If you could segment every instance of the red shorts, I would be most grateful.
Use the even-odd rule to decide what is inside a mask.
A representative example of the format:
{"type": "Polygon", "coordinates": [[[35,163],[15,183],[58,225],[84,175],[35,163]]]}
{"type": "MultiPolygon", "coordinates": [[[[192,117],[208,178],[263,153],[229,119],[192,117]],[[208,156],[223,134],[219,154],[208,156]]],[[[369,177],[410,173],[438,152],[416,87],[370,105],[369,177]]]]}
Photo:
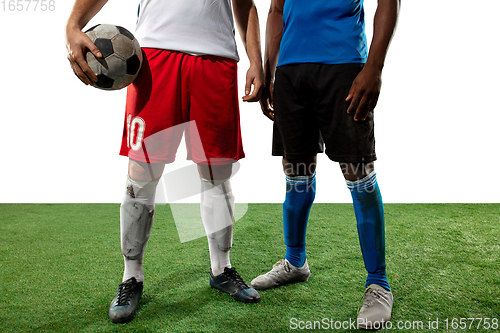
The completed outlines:
{"type": "Polygon", "coordinates": [[[174,161],[177,149],[184,133],[188,154],[187,158],[199,164],[226,164],[234,162],[244,157],[240,128],[237,83],[237,61],[215,56],[192,56],[181,52],[144,48],[144,58],[140,74],[128,88],[123,136],[120,154],[142,162],[155,163],[170,163],[174,161]]]}

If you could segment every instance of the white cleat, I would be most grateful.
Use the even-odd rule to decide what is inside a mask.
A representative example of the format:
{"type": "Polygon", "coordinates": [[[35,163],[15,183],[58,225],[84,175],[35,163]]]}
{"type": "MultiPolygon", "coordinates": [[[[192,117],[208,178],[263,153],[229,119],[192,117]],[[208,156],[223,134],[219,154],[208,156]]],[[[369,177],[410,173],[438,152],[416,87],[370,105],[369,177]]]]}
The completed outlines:
{"type": "Polygon", "coordinates": [[[377,330],[385,327],[385,325],[391,318],[393,303],[393,293],[376,284],[372,284],[366,288],[363,296],[364,300],[362,305],[358,313],[357,320],[358,329],[373,330],[377,330]]]}
{"type": "Polygon", "coordinates": [[[251,285],[254,289],[261,290],[279,287],[279,286],[291,283],[302,282],[307,281],[311,274],[307,261],[307,259],[302,267],[298,267],[294,266],[286,259],[282,259],[273,266],[272,270],[265,274],[261,275],[257,277],[251,281],[251,285]]]}

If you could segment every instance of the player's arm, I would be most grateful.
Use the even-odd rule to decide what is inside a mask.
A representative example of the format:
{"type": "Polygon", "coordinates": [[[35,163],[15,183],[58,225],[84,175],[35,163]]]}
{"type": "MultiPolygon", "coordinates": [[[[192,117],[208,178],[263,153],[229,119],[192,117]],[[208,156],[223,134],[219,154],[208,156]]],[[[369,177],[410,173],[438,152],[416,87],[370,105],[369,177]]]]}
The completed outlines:
{"type": "Polygon", "coordinates": [[[237,26],[244,46],[249,59],[250,65],[246,76],[245,95],[242,101],[251,102],[259,101],[263,85],[263,77],[262,62],[260,40],[260,30],[257,10],[253,0],[232,0],[234,15],[237,26]]]}
{"type": "Polygon", "coordinates": [[[277,65],[283,29],[283,9],[285,0],[272,0],[267,20],[264,59],[264,88],[260,102],[263,113],[270,119],[274,121],[273,95],[275,70],[277,65]]]}
{"type": "Polygon", "coordinates": [[[370,47],[367,61],[364,68],[354,81],[346,100],[351,102],[347,112],[354,113],[354,121],[365,120],[369,112],[372,112],[377,103],[380,92],[382,71],[389,45],[396,28],[400,5],[400,0],[378,0],[378,4],[374,19],[374,26],[372,42],[370,47]]]}
{"type": "Polygon", "coordinates": [[[95,56],[99,58],[102,56],[98,49],[82,30],[93,17],[99,12],[102,7],[106,4],[107,0],[76,0],[66,26],[66,46],[68,54],[68,59],[74,72],[83,83],[90,85],[97,81],[97,76],[92,72],[85,59],[85,53],[90,50],[95,56]]]}

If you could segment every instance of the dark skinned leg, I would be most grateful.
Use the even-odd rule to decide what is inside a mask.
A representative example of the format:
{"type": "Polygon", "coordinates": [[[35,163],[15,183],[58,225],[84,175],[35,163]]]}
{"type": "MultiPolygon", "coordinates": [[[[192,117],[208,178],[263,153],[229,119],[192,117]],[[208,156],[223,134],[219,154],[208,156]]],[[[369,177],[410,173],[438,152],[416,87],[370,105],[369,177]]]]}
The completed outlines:
{"type": "Polygon", "coordinates": [[[364,178],[374,170],[374,162],[362,163],[364,162],[358,163],[345,163],[341,162],[339,164],[343,174],[344,178],[349,181],[356,181],[364,178]]]}
{"type": "Polygon", "coordinates": [[[302,176],[306,176],[313,175],[316,169],[316,165],[317,159],[316,155],[313,156],[295,160],[289,160],[286,158],[284,156],[282,162],[284,174],[289,177],[302,176]]]}

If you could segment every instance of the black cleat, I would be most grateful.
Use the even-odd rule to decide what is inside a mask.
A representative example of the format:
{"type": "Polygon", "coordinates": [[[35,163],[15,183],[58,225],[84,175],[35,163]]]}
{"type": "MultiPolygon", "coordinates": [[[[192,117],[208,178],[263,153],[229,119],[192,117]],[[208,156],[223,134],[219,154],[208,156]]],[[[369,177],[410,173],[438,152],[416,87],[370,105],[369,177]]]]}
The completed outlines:
{"type": "Polygon", "coordinates": [[[260,296],[257,291],[246,284],[234,268],[228,268],[226,267],[223,273],[219,275],[214,277],[210,271],[210,286],[213,288],[229,294],[236,300],[246,303],[256,303],[260,301],[260,296]]]}
{"type": "Polygon", "coordinates": [[[124,323],[129,321],[133,319],[136,311],[137,305],[142,295],[143,289],[143,282],[137,282],[135,278],[133,277],[119,285],[118,291],[116,295],[112,301],[109,308],[109,317],[112,323],[124,323]]]}

